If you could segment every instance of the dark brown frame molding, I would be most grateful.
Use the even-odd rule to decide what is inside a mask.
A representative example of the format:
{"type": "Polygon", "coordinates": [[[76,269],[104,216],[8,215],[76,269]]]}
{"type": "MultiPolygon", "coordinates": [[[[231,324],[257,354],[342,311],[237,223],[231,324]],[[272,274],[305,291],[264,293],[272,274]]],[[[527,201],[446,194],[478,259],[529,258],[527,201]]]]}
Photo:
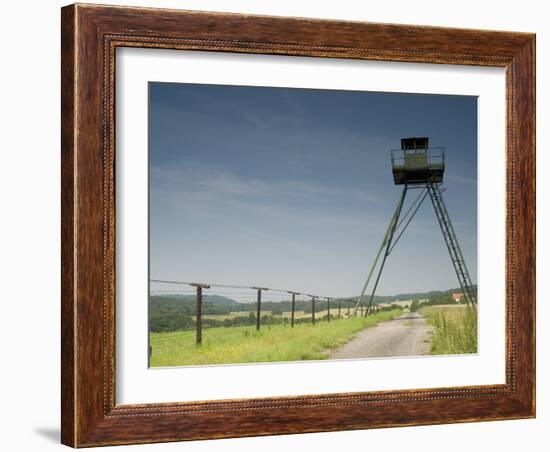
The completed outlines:
{"type": "Polygon", "coordinates": [[[226,14],[77,4],[62,8],[62,381],[62,443],[76,447],[357,429],[411,425],[526,418],[535,417],[535,34],[226,14]],[[500,385],[318,395],[308,396],[119,406],[115,402],[115,203],[114,69],[116,47],[140,47],[339,58],[504,67],[506,71],[506,384],[500,385]]]}

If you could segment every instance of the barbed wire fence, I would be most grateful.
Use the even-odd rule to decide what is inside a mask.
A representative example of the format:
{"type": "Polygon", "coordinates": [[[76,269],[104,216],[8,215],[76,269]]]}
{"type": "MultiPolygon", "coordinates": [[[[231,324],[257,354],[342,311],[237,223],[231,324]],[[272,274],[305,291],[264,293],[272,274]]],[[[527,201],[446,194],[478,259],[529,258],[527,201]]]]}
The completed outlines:
{"type": "MultiPolygon", "coordinates": [[[[203,341],[204,320],[208,320],[217,315],[205,315],[203,312],[204,304],[209,298],[214,296],[225,297],[249,307],[249,310],[242,310],[243,314],[254,314],[256,331],[260,331],[263,319],[273,311],[262,311],[263,305],[285,302],[290,305],[290,311],[282,311],[281,316],[283,322],[293,328],[298,324],[303,324],[309,313],[302,309],[307,301],[311,312],[309,316],[309,321],[313,326],[319,321],[325,321],[338,320],[366,314],[366,306],[360,306],[358,310],[353,309],[358,297],[332,297],[293,290],[251,285],[251,286],[173,280],[151,279],[150,282],[158,287],[151,290],[151,295],[163,295],[195,297],[195,315],[190,315],[195,321],[195,339],[190,341],[188,334],[183,342],[173,339],[157,340],[156,344],[155,355],[170,354],[175,344],[179,347],[195,345],[201,345],[203,341]],[[296,309],[297,305],[302,307],[301,312],[296,309]]],[[[209,332],[208,338],[212,340],[223,335],[224,340],[233,334],[243,334],[224,331],[209,332]]],[[[150,356],[153,348],[149,345],[150,356]]]]}

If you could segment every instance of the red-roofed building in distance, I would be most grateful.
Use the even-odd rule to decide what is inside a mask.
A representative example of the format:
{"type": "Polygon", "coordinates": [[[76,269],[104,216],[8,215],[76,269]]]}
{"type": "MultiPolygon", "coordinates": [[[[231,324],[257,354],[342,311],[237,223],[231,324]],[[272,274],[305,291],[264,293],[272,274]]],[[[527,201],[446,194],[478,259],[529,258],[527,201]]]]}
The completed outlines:
{"type": "Polygon", "coordinates": [[[457,293],[452,293],[452,299],[457,303],[459,303],[463,301],[464,296],[465,295],[461,292],[457,293]]]}

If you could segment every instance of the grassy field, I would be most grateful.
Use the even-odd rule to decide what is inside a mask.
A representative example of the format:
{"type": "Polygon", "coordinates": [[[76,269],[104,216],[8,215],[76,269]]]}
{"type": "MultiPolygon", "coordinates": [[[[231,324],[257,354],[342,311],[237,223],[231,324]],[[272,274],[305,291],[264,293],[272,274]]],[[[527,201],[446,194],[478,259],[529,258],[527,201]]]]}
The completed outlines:
{"type": "Polygon", "coordinates": [[[458,305],[456,306],[435,306],[425,307],[420,310],[421,314],[426,316],[429,324],[433,325],[435,328],[432,339],[432,344],[431,353],[435,355],[446,354],[454,354],[477,353],[477,314],[473,309],[465,305],[458,305]]]}
{"type": "MultiPolygon", "coordinates": [[[[249,315],[249,312],[256,314],[256,311],[233,311],[227,314],[203,314],[202,317],[204,319],[209,319],[220,320],[222,321],[226,319],[232,319],[236,317],[247,316],[249,315]]],[[[272,313],[270,311],[261,311],[261,316],[272,313]]],[[[195,317],[193,314],[192,318],[195,319],[195,317]]]]}
{"type": "MultiPolygon", "coordinates": [[[[202,319],[209,319],[220,320],[222,321],[228,318],[231,319],[242,316],[248,316],[250,312],[256,313],[255,309],[251,311],[233,311],[227,314],[203,314],[202,319]]],[[[311,312],[307,313],[303,311],[295,311],[295,319],[306,318],[311,318],[311,312]]],[[[316,311],[316,318],[321,318],[329,313],[327,309],[320,311],[316,311]]],[[[290,319],[291,315],[291,311],[284,311],[282,315],[277,313],[274,317],[285,317],[290,319]]],[[[331,310],[330,311],[331,315],[336,317],[338,313],[338,309],[331,306],[331,310]]],[[[267,315],[271,315],[271,310],[261,310],[261,316],[267,315]]],[[[342,317],[347,317],[347,308],[341,310],[342,317]]]]}
{"type": "Polygon", "coordinates": [[[328,322],[318,322],[314,325],[308,324],[299,324],[292,328],[288,325],[264,325],[259,332],[253,326],[209,328],[203,330],[203,342],[201,346],[195,345],[195,331],[184,331],[165,333],[150,333],[150,342],[152,349],[150,365],[154,367],[215,364],[272,362],[327,359],[327,349],[339,347],[348,341],[359,331],[383,321],[389,320],[400,314],[400,310],[375,313],[366,318],[356,317],[328,322]]]}

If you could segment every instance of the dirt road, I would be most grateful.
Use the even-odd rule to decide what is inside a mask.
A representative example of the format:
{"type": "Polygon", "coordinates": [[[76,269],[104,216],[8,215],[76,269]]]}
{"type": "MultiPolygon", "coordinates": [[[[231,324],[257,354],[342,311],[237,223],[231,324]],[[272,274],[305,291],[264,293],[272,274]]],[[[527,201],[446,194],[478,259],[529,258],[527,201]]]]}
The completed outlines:
{"type": "Polygon", "coordinates": [[[339,359],[372,357],[413,356],[429,354],[431,337],[430,332],[432,328],[426,324],[425,318],[417,313],[406,313],[390,321],[383,322],[374,327],[359,332],[354,338],[344,345],[330,353],[330,358],[339,359]]]}

